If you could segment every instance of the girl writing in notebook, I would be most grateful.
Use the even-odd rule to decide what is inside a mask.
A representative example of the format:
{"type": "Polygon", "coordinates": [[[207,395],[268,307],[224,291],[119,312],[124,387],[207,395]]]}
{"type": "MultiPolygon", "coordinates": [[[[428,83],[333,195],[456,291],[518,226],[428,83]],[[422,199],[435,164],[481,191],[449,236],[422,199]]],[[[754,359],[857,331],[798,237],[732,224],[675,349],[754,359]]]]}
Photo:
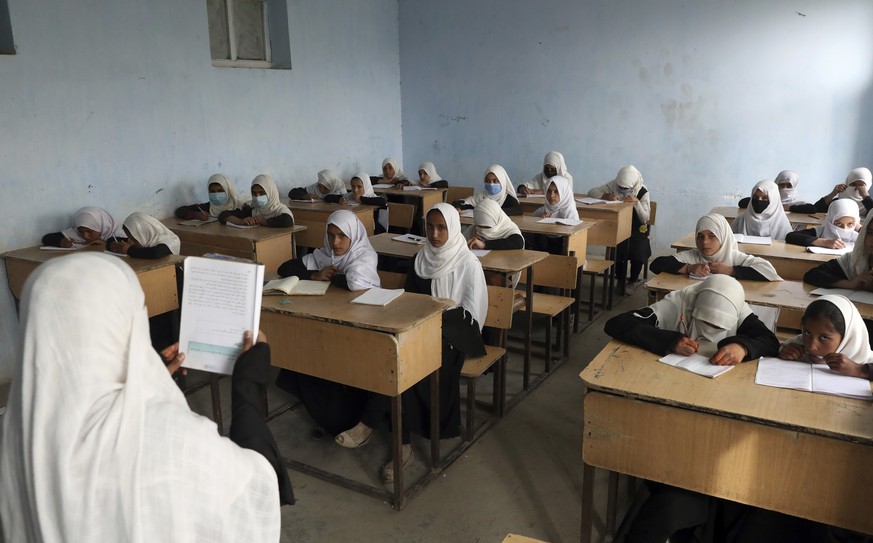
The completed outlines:
{"type": "Polygon", "coordinates": [[[423,162],[419,167],[418,171],[419,181],[419,186],[423,187],[442,188],[446,188],[450,185],[447,181],[442,179],[437,172],[433,163],[434,162],[423,162]]]}
{"type": "Polygon", "coordinates": [[[523,211],[517,199],[514,188],[511,183],[508,175],[502,166],[493,163],[485,173],[483,184],[472,196],[451,203],[458,209],[465,210],[474,209],[477,204],[485,199],[494,200],[504,211],[508,215],[522,215],[523,211]]]}
{"type": "Polygon", "coordinates": [[[289,198],[293,200],[318,200],[325,199],[331,195],[343,195],[346,191],[345,183],[333,170],[325,169],[318,172],[317,177],[317,182],[307,187],[299,187],[291,189],[288,194],[289,198]]]}
{"type": "Polygon", "coordinates": [[[223,224],[228,223],[249,226],[259,225],[271,227],[290,227],[294,225],[293,215],[289,208],[281,203],[277,186],[273,178],[269,175],[261,174],[254,178],[251,185],[251,191],[252,199],[251,204],[246,204],[239,208],[222,212],[217,219],[223,224]]]}
{"type": "MultiPolygon", "coordinates": [[[[438,203],[426,213],[426,229],[428,242],[416,256],[405,286],[407,291],[451,299],[456,306],[443,313],[442,332],[442,361],[439,371],[440,438],[454,437],[460,435],[460,372],[466,356],[480,356],[485,354],[481,331],[488,309],[487,289],[481,263],[470,251],[462,234],[458,212],[450,204],[438,203]]],[[[430,384],[424,379],[402,394],[402,457],[400,461],[404,468],[414,461],[411,443],[411,431],[430,438],[430,384]]],[[[387,396],[367,394],[368,401],[359,423],[336,436],[336,442],[343,447],[356,448],[369,442],[374,427],[387,423],[390,419],[390,406],[387,396]]],[[[382,469],[382,482],[393,482],[393,466],[390,460],[382,469]]]]}
{"type": "Polygon", "coordinates": [[[108,212],[98,207],[82,207],[74,213],[73,226],[58,232],[47,234],[42,238],[42,244],[48,246],[70,248],[76,245],[104,242],[113,238],[125,237],[123,231],[108,212]]]}
{"type": "Polygon", "coordinates": [[[182,206],[175,210],[175,217],[185,220],[196,220],[205,221],[211,218],[215,219],[224,211],[233,210],[241,207],[247,202],[239,196],[234,185],[228,177],[220,173],[211,175],[207,182],[208,197],[209,201],[205,203],[182,206]]]}
{"type": "Polygon", "coordinates": [[[818,287],[873,291],[873,257],[873,239],[872,213],[865,220],[853,247],[852,251],[837,258],[824,263],[806,272],[803,278],[804,282],[818,287]]]}
{"type": "Polygon", "coordinates": [[[171,254],[179,254],[181,245],[178,236],[171,231],[158,220],[144,213],[134,212],[125,219],[123,226],[125,235],[122,239],[110,241],[107,248],[112,252],[120,254],[125,254],[133,258],[152,259],[162,258],[171,254]]]}
{"type": "Polygon", "coordinates": [[[778,187],[773,181],[763,180],[757,183],[752,190],[750,206],[733,221],[732,228],[734,233],[746,235],[768,237],[774,240],[785,240],[786,236],[792,229],[781,203],[778,187]]]}
{"type": "Polygon", "coordinates": [[[538,173],[529,181],[518,186],[518,195],[535,195],[544,194],[546,190],[548,180],[556,176],[561,176],[569,181],[571,188],[573,185],[573,178],[567,169],[563,155],[557,151],[551,151],[546,154],[544,158],[542,171],[538,173]]]}
{"type": "MultiPolygon", "coordinates": [[[[464,233],[469,248],[481,250],[511,250],[524,249],[525,241],[519,228],[503,211],[497,203],[489,199],[484,199],[474,209],[474,224],[469,226],[464,233]]],[[[499,286],[503,284],[503,277],[499,274],[485,270],[486,280],[488,284],[499,286]]],[[[514,286],[521,274],[517,274],[512,280],[514,286]]]]}
{"type": "Polygon", "coordinates": [[[804,230],[790,232],[785,239],[786,243],[803,246],[814,246],[833,249],[843,249],[855,242],[858,236],[856,227],[860,225],[859,209],[855,203],[847,199],[836,199],[831,202],[826,215],[821,225],[804,230]]]}
{"type": "Polygon", "coordinates": [[[689,275],[703,277],[713,274],[723,274],[732,276],[738,279],[761,281],[778,281],[782,279],[768,260],[741,252],[729,224],[723,216],[718,214],[707,214],[698,220],[695,230],[695,238],[696,248],[671,255],[656,258],[649,267],[653,273],[665,273],[689,275]]]}

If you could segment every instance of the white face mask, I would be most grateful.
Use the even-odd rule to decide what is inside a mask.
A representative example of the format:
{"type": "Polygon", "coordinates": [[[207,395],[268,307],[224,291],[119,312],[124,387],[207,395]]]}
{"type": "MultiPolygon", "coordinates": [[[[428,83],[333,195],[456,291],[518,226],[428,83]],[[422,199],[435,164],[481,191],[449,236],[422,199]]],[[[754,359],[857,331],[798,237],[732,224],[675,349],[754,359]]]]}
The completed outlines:
{"type": "Polygon", "coordinates": [[[719,328],[710,324],[697,320],[692,320],[689,337],[700,343],[705,342],[716,344],[727,337],[727,330],[719,328]]]}
{"type": "Polygon", "coordinates": [[[846,242],[853,242],[856,235],[855,229],[852,227],[846,228],[842,228],[838,226],[834,225],[833,230],[836,234],[839,240],[846,242]]]}

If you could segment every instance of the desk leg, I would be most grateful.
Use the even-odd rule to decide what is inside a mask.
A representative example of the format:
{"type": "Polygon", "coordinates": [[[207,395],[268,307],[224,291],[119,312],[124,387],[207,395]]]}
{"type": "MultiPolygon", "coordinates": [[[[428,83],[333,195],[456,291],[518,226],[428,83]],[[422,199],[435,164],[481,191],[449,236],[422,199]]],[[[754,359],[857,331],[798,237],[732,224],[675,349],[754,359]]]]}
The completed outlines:
{"type": "Polygon", "coordinates": [[[439,469],[440,457],[439,443],[440,441],[440,423],[439,400],[439,368],[430,375],[430,390],[431,400],[430,404],[431,414],[430,422],[431,446],[431,471],[435,472],[439,469]]]}
{"type": "Polygon", "coordinates": [[[401,395],[396,395],[391,398],[391,409],[393,436],[393,465],[394,477],[393,488],[394,492],[393,499],[393,505],[396,511],[402,510],[405,504],[403,488],[402,447],[402,406],[401,395]]]}
{"type": "Polygon", "coordinates": [[[527,320],[525,327],[525,344],[524,359],[523,382],[523,390],[528,390],[530,377],[530,366],[531,348],[532,324],[533,310],[532,306],[533,294],[533,264],[527,268],[526,300],[527,320]]]}
{"type": "Polygon", "coordinates": [[[583,461],[582,503],[581,520],[580,543],[591,543],[591,533],[593,521],[593,495],[595,468],[583,461]]]}
{"type": "Polygon", "coordinates": [[[614,538],[616,522],[618,485],[619,472],[610,471],[608,481],[607,511],[606,512],[606,533],[605,540],[610,541],[614,538]]]}

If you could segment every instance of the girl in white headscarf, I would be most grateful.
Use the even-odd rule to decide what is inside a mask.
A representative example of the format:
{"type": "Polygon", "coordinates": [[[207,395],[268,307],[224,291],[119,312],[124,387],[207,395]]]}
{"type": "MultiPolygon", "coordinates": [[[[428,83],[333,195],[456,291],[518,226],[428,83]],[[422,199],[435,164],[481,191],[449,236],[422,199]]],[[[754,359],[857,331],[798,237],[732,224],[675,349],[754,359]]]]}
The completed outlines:
{"type": "MultiPolygon", "coordinates": [[[[451,299],[455,306],[444,313],[442,325],[442,362],[439,373],[440,438],[459,436],[460,420],[460,396],[459,385],[460,371],[466,355],[481,356],[485,352],[480,333],[488,308],[487,289],[483,271],[478,259],[471,253],[462,234],[458,212],[450,204],[438,203],[426,214],[428,242],[416,256],[413,268],[407,278],[406,291],[451,299]]],[[[413,460],[410,431],[430,438],[430,384],[424,380],[402,394],[403,436],[402,466],[407,467],[413,460]]],[[[368,395],[368,404],[358,424],[336,437],[336,442],[343,447],[356,448],[369,442],[373,427],[387,422],[390,409],[387,397],[380,395],[368,395]]],[[[388,462],[382,469],[382,482],[393,482],[393,462],[388,462]]]]}
{"type": "Polygon", "coordinates": [[[251,184],[251,190],[252,198],[251,205],[245,205],[239,209],[222,212],[219,216],[219,221],[223,224],[227,223],[250,226],[259,225],[271,227],[290,227],[294,225],[293,215],[290,209],[281,202],[277,186],[274,179],[268,175],[262,174],[255,177],[251,184]]]}
{"type": "Polygon", "coordinates": [[[209,201],[205,203],[182,206],[175,210],[175,217],[185,220],[198,220],[205,221],[211,218],[215,219],[224,211],[232,210],[242,207],[247,201],[239,196],[233,183],[226,175],[218,173],[211,175],[207,182],[208,197],[209,201]]]}
{"type": "Polygon", "coordinates": [[[124,237],[123,231],[111,215],[106,210],[96,207],[82,207],[74,213],[74,226],[55,233],[46,234],[42,239],[42,245],[68,248],[78,245],[100,242],[105,242],[114,238],[124,237]]]}
{"type": "MultiPolygon", "coordinates": [[[[797,173],[791,170],[782,170],[776,177],[773,182],[778,186],[783,208],[786,212],[803,213],[809,214],[816,212],[815,205],[801,200],[797,195],[797,186],[799,182],[799,177],[797,173]]],[[[743,209],[747,208],[752,197],[745,197],[739,201],[738,206],[743,209]]]]}
{"type": "Polygon", "coordinates": [[[451,203],[454,206],[462,210],[473,209],[484,199],[490,199],[498,203],[507,215],[520,215],[524,212],[519,203],[513,186],[506,171],[502,166],[493,163],[485,173],[482,187],[471,196],[451,203]]]}
{"type": "Polygon", "coordinates": [[[869,169],[865,167],[859,167],[850,171],[846,178],[845,182],[835,185],[831,192],[820,199],[815,203],[815,208],[816,212],[826,212],[832,200],[836,198],[853,200],[858,206],[861,219],[865,218],[869,210],[873,209],[873,198],[870,197],[871,183],[873,180],[873,175],[869,169]]]}
{"type": "Polygon", "coordinates": [[[579,216],[574,197],[573,188],[569,180],[559,175],[550,178],[547,183],[544,205],[533,212],[534,216],[540,217],[572,219],[578,220],[579,216]]]}
{"type": "Polygon", "coordinates": [[[134,258],[155,259],[174,254],[178,255],[180,251],[180,238],[156,219],[142,212],[134,212],[125,219],[123,227],[124,233],[124,239],[109,242],[108,248],[111,252],[127,255],[134,258]]]}
{"type": "MultiPolygon", "coordinates": [[[[117,258],[97,253],[81,253],[43,263],[27,280],[22,298],[22,332],[6,414],[0,420],[0,519],[6,541],[278,541],[280,533],[280,503],[294,503],[289,480],[265,421],[260,396],[270,370],[267,344],[252,346],[241,356],[234,369],[230,439],[219,436],[214,422],[191,412],[185,398],[151,344],[143,291],[132,269],[117,258]]],[[[182,361],[174,346],[164,352],[173,372],[182,361]]]]}
{"type": "MultiPolygon", "coordinates": [[[[489,199],[484,199],[474,209],[474,224],[465,229],[464,233],[469,249],[490,250],[513,250],[524,249],[525,241],[519,228],[503,211],[497,203],[489,199]]],[[[503,285],[503,277],[495,272],[485,271],[486,282],[491,285],[499,286],[503,285]]],[[[517,284],[520,273],[513,275],[510,279],[513,287],[517,284]]]]}
{"type": "Polygon", "coordinates": [[[343,195],[346,191],[346,186],[342,179],[333,170],[325,169],[318,172],[316,183],[305,187],[299,187],[291,189],[288,194],[289,198],[293,200],[301,200],[306,201],[326,199],[328,195],[343,195]]]}
{"type": "Polygon", "coordinates": [[[399,161],[391,157],[383,159],[382,166],[382,176],[380,179],[380,183],[387,184],[393,184],[402,186],[411,184],[402,170],[399,161]]]}
{"type": "Polygon", "coordinates": [[[440,177],[436,170],[433,162],[424,162],[420,164],[418,171],[419,179],[419,186],[423,187],[442,188],[446,188],[449,186],[448,182],[440,177]]]}
{"type": "Polygon", "coordinates": [[[774,240],[784,241],[787,234],[792,231],[791,225],[780,202],[779,189],[773,181],[763,180],[757,183],[752,190],[750,206],[733,221],[732,228],[733,232],[745,235],[769,237],[774,240]]]}
{"type": "Polygon", "coordinates": [[[725,218],[718,214],[707,214],[698,220],[695,230],[696,249],[682,251],[674,255],[657,257],[650,266],[651,272],[707,276],[713,274],[724,274],[740,279],[760,281],[778,281],[782,280],[771,263],[765,259],[743,253],[739,249],[735,238],[725,218]]]}
{"type": "Polygon", "coordinates": [[[567,169],[564,157],[559,151],[550,151],[545,155],[543,163],[543,168],[541,172],[536,174],[531,180],[523,184],[518,187],[518,194],[522,195],[533,194],[544,194],[547,187],[547,181],[553,177],[560,176],[568,180],[572,188],[574,179],[567,169]]]}
{"type": "Polygon", "coordinates": [[[860,225],[859,210],[855,203],[847,199],[836,199],[831,202],[826,215],[821,225],[803,230],[790,232],[786,237],[786,243],[804,246],[815,246],[836,249],[842,249],[851,248],[858,236],[856,227],[860,225]]]}
{"type": "Polygon", "coordinates": [[[351,178],[350,182],[351,190],[343,195],[332,194],[324,197],[325,202],[352,206],[360,204],[376,206],[373,212],[375,229],[375,234],[386,232],[387,215],[385,220],[380,220],[381,214],[387,214],[387,203],[386,198],[375,193],[369,176],[364,172],[358,172],[351,178]]]}
{"type": "Polygon", "coordinates": [[[845,288],[855,290],[866,290],[873,291],[873,237],[873,224],[871,220],[873,214],[869,214],[865,220],[853,247],[852,251],[832,260],[823,263],[807,272],[804,276],[804,282],[820,287],[829,288],[845,288]]]}

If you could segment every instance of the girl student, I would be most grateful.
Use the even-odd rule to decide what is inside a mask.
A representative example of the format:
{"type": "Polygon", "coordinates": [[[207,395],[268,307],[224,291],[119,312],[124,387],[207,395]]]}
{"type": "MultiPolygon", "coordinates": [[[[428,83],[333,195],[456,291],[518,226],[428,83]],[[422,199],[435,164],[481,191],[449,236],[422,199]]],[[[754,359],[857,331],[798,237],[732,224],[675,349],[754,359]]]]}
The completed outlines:
{"type": "Polygon", "coordinates": [[[835,185],[831,192],[815,202],[815,212],[826,212],[832,200],[837,199],[848,199],[853,201],[859,206],[859,213],[862,218],[873,208],[873,198],[870,197],[871,182],[873,182],[873,175],[869,169],[865,167],[859,167],[850,171],[846,178],[845,182],[835,185]]]}
{"type": "MultiPolygon", "coordinates": [[[[554,218],[578,220],[579,216],[571,183],[564,177],[557,175],[547,180],[544,205],[533,212],[536,217],[554,218]]],[[[555,254],[561,254],[563,241],[561,237],[542,234],[528,234],[526,238],[527,244],[530,248],[555,254]]]]}
{"type": "Polygon", "coordinates": [[[325,169],[318,172],[316,183],[305,187],[292,188],[288,193],[288,197],[293,200],[318,200],[325,199],[330,195],[343,195],[346,191],[346,186],[342,179],[332,170],[325,169]]]}
{"type": "Polygon", "coordinates": [[[749,207],[735,219],[732,225],[732,232],[747,235],[768,237],[774,240],[785,240],[786,235],[793,230],[781,204],[778,187],[774,182],[767,180],[761,180],[752,188],[751,201],[749,207]]]}
{"type": "MultiPolygon", "coordinates": [[[[775,177],[774,182],[778,188],[783,208],[786,212],[803,213],[807,214],[816,212],[815,205],[806,202],[798,198],[796,188],[799,182],[799,177],[797,173],[791,170],[783,170],[775,177]]],[[[739,201],[738,207],[744,209],[748,207],[751,197],[745,197],[739,201]]]]}
{"type": "Polygon", "coordinates": [[[664,273],[706,276],[717,274],[729,275],[739,279],[759,281],[778,281],[782,280],[771,263],[765,259],[740,252],[735,238],[725,218],[718,214],[706,214],[698,220],[695,230],[696,249],[683,251],[673,255],[657,257],[649,267],[653,273],[664,273]]]}
{"type": "Polygon", "coordinates": [[[482,187],[471,196],[451,203],[458,209],[465,210],[474,209],[477,204],[485,199],[490,199],[498,203],[505,213],[510,216],[523,214],[523,210],[519,203],[508,175],[502,166],[493,163],[486,171],[482,187]]]}
{"type": "Polygon", "coordinates": [[[572,188],[574,179],[567,169],[563,155],[557,151],[551,151],[545,154],[542,171],[538,173],[529,181],[518,186],[518,195],[529,195],[544,194],[547,188],[547,181],[554,176],[560,176],[568,180],[572,188]]]}
{"type": "Polygon", "coordinates": [[[180,238],[156,219],[142,212],[134,212],[125,219],[123,226],[125,235],[123,239],[110,241],[107,248],[112,252],[127,255],[133,258],[152,259],[161,258],[172,254],[178,255],[180,251],[180,238]]]}
{"type": "Polygon", "coordinates": [[[364,172],[358,172],[352,178],[350,182],[351,190],[343,195],[332,194],[325,196],[324,201],[330,203],[337,203],[343,205],[354,205],[361,204],[377,206],[374,212],[375,235],[384,232],[385,228],[379,220],[379,215],[383,210],[387,210],[387,202],[385,198],[376,194],[373,189],[369,176],[364,172]]]}
{"type": "Polygon", "coordinates": [[[48,246],[70,248],[77,244],[88,244],[96,242],[104,242],[113,238],[125,237],[123,231],[117,224],[109,212],[97,207],[83,207],[75,212],[73,220],[73,227],[67,228],[59,232],[46,234],[42,239],[42,244],[48,246]]]}
{"type": "MultiPolygon", "coordinates": [[[[502,250],[516,250],[525,248],[525,241],[519,228],[503,211],[495,201],[488,199],[483,199],[474,210],[474,224],[465,229],[464,233],[469,249],[502,250]]],[[[487,284],[499,286],[503,284],[503,277],[495,272],[484,271],[487,284]]],[[[520,273],[512,278],[513,286],[518,280],[520,273]]]]}
{"type": "Polygon", "coordinates": [[[450,185],[448,182],[440,177],[436,170],[433,162],[424,162],[420,164],[418,171],[419,180],[418,185],[422,187],[442,188],[446,188],[450,185]]]}
{"type": "Polygon", "coordinates": [[[807,229],[788,233],[785,239],[786,243],[803,246],[815,246],[836,249],[842,249],[855,242],[858,236],[856,226],[860,225],[859,210],[856,204],[848,199],[835,199],[830,203],[826,216],[821,225],[807,229]]]}
{"type": "Polygon", "coordinates": [[[382,166],[382,176],[379,178],[379,182],[383,184],[393,184],[397,187],[410,185],[411,183],[403,172],[398,161],[391,157],[383,159],[382,166]]]}
{"type": "Polygon", "coordinates": [[[873,238],[872,214],[867,216],[856,240],[852,251],[809,270],[803,277],[804,282],[818,287],[831,288],[842,288],[873,291],[873,238]]]}
{"type": "Polygon", "coordinates": [[[832,371],[844,375],[873,380],[873,352],[870,347],[868,331],[860,314],[852,302],[843,296],[835,295],[824,295],[808,305],[801,320],[802,333],[782,344],[778,357],[785,360],[794,360],[812,363],[826,363],[832,371]]]}
{"type": "Polygon", "coordinates": [[[230,223],[237,225],[259,225],[271,227],[290,227],[294,225],[293,215],[290,209],[281,203],[278,190],[274,179],[268,175],[262,174],[255,177],[251,184],[251,192],[252,198],[251,205],[245,204],[240,208],[224,211],[217,217],[222,224],[230,223]]]}
{"type": "MultiPolygon", "coordinates": [[[[481,264],[468,248],[461,231],[460,220],[457,210],[449,204],[438,203],[426,213],[427,242],[415,258],[413,268],[407,277],[406,291],[451,299],[457,305],[443,314],[442,333],[442,362],[439,373],[440,438],[456,437],[460,432],[460,371],[466,356],[481,356],[484,352],[481,330],[487,311],[487,289],[481,264]]],[[[430,438],[430,384],[423,380],[402,394],[402,455],[400,462],[403,467],[410,465],[414,458],[411,446],[411,431],[430,438]]],[[[387,397],[368,393],[366,407],[360,417],[360,422],[337,436],[335,441],[343,447],[356,448],[368,443],[374,428],[390,420],[390,408],[387,397]]],[[[382,469],[382,482],[393,482],[393,464],[389,461],[382,469]]]]}
{"type": "MultiPolygon", "coordinates": [[[[380,280],[377,270],[377,255],[370,243],[364,226],[354,214],[346,209],[332,213],[328,219],[323,247],[301,258],[290,260],[282,264],[278,270],[280,276],[285,277],[294,275],[302,279],[329,281],[335,286],[352,291],[358,291],[380,286],[380,280]]],[[[320,434],[321,429],[335,435],[357,423],[366,398],[364,390],[287,370],[281,370],[276,382],[277,386],[300,399],[317,427],[315,434],[320,434]]]]}
{"type": "Polygon", "coordinates": [[[211,218],[217,218],[223,211],[232,210],[242,207],[247,201],[239,196],[233,183],[226,175],[218,173],[211,175],[207,182],[208,197],[209,201],[205,203],[182,206],[175,210],[175,217],[185,220],[196,220],[205,221],[211,218]]]}
{"type": "Polygon", "coordinates": [[[641,271],[651,257],[650,230],[648,223],[650,216],[650,195],[639,170],[632,165],[621,167],[615,179],[606,184],[592,189],[588,192],[588,196],[608,200],[620,200],[626,202],[633,202],[634,208],[630,238],[619,244],[616,249],[615,276],[619,281],[619,286],[623,281],[625,294],[631,295],[636,287],[641,271]],[[630,261],[630,274],[626,282],[624,277],[630,261]]]}

